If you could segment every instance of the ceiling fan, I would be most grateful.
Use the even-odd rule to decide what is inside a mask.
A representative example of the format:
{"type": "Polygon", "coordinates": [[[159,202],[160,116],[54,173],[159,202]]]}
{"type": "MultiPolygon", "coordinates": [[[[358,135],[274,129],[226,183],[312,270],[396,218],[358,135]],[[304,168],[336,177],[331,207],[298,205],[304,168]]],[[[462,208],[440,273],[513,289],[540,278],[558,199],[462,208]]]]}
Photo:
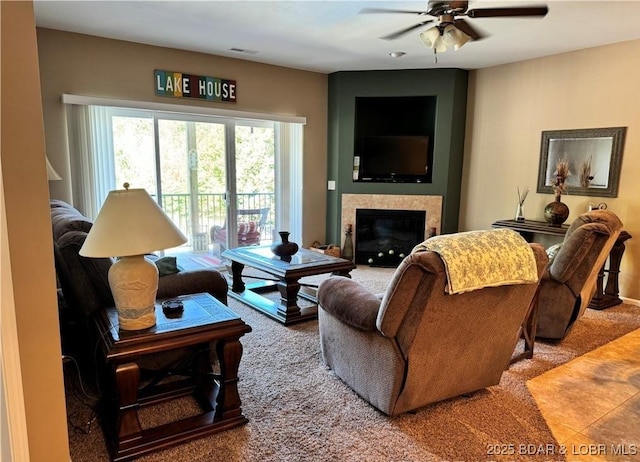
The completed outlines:
{"type": "Polygon", "coordinates": [[[396,39],[427,24],[437,21],[435,26],[422,32],[419,37],[426,46],[433,49],[434,53],[446,51],[447,47],[452,47],[457,50],[470,40],[476,41],[486,37],[461,17],[474,18],[507,17],[544,17],[548,11],[547,5],[515,7],[499,7],[475,9],[468,9],[468,1],[438,1],[432,0],[428,2],[427,11],[416,11],[380,8],[364,8],[359,13],[398,13],[418,15],[422,17],[430,16],[438,19],[426,19],[418,23],[380,38],[387,40],[396,39]]]}

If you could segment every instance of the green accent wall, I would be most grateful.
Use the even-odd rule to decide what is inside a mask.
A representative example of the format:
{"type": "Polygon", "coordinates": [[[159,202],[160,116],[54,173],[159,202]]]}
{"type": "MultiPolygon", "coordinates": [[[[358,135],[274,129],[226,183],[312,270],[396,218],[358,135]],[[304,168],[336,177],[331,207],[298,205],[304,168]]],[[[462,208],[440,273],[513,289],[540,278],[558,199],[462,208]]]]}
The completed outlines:
{"type": "Polygon", "coordinates": [[[442,233],[458,232],[458,224],[465,128],[468,72],[460,69],[439,69],[435,70],[360,71],[337,72],[329,75],[328,108],[328,179],[336,182],[336,188],[327,192],[326,242],[341,242],[343,231],[340,223],[342,194],[436,195],[443,195],[442,233]],[[409,96],[436,96],[433,159],[433,177],[431,183],[384,183],[354,182],[352,178],[355,132],[355,101],[357,97],[404,97],[409,96]]]}

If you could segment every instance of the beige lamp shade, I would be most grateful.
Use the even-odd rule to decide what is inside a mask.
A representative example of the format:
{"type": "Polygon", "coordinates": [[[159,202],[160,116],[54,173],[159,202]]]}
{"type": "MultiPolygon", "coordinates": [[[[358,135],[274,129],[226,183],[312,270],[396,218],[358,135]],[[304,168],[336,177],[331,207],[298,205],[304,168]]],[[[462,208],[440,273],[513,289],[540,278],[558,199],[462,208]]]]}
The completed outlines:
{"type": "Polygon", "coordinates": [[[59,180],[63,179],[62,178],[53,167],[50,162],[47,156],[45,156],[46,162],[47,179],[50,181],[59,180]]]}
{"type": "Polygon", "coordinates": [[[101,209],[79,253],[87,257],[120,257],[109,269],[108,279],[118,313],[119,327],[124,330],[140,330],[152,327],[156,324],[155,302],[158,286],[158,270],[154,263],[146,259],[143,255],[150,252],[177,246],[186,242],[186,238],[144,189],[124,189],[110,192],[101,209]]]}
{"type": "Polygon", "coordinates": [[[173,223],[159,206],[144,189],[126,189],[110,191],[80,251],[80,255],[90,257],[117,257],[139,255],[178,246],[186,242],[187,238],[173,223]]]}

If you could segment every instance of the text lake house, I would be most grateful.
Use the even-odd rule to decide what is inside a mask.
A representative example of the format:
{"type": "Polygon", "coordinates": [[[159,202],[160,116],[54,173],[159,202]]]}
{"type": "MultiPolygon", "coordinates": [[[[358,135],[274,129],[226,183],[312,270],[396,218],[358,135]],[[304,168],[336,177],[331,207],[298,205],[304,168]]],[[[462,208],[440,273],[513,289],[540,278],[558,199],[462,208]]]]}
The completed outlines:
{"type": "Polygon", "coordinates": [[[211,101],[236,102],[237,88],[236,80],[232,80],[215,77],[194,75],[177,72],[161,70],[154,70],[154,76],[155,94],[161,96],[167,96],[183,98],[192,98],[203,99],[211,101]]]}

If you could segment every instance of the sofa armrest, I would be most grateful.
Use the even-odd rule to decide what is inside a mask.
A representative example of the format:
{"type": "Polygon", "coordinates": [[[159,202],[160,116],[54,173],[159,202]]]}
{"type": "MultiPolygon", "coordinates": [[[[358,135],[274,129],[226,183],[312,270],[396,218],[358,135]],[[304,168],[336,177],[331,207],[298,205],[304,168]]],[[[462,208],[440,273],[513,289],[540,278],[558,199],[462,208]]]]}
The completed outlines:
{"type": "Polygon", "coordinates": [[[336,276],[325,280],[320,285],[318,289],[318,303],[325,311],[349,326],[365,331],[372,331],[376,330],[376,321],[381,299],[357,282],[345,277],[340,277],[336,276]]]}
{"type": "Polygon", "coordinates": [[[157,297],[159,299],[171,298],[183,295],[207,292],[224,304],[227,305],[227,295],[228,285],[226,279],[216,269],[199,269],[201,270],[184,271],[159,278],[157,297]]]}

